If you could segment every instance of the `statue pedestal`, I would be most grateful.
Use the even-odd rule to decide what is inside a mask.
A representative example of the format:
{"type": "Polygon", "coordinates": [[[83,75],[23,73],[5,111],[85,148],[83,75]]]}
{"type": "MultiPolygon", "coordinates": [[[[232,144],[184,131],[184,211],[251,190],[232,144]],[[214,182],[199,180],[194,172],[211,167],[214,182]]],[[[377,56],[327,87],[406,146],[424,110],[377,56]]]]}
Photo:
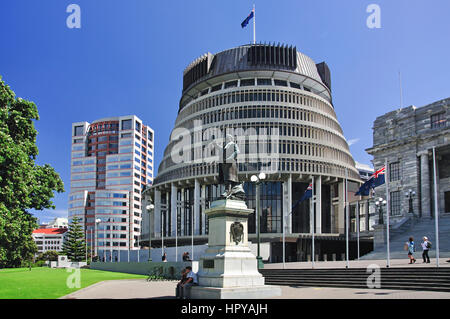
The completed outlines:
{"type": "Polygon", "coordinates": [[[277,286],[270,286],[264,285],[264,278],[258,271],[257,260],[248,246],[248,231],[247,222],[248,216],[254,210],[248,209],[244,201],[236,200],[219,200],[212,203],[210,208],[204,212],[209,218],[209,226],[208,247],[205,253],[200,259],[198,276],[199,286],[192,286],[190,296],[194,299],[249,299],[266,298],[281,295],[281,289],[277,286]]]}

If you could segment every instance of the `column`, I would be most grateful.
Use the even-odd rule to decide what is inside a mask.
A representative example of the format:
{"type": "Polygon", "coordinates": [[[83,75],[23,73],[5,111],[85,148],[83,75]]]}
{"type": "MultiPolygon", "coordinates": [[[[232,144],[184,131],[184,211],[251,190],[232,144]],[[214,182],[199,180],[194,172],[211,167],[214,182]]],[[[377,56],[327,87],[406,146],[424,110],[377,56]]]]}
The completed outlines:
{"type": "Polygon", "coordinates": [[[344,190],[345,188],[345,180],[343,180],[339,182],[338,190],[339,194],[338,211],[337,222],[338,232],[342,234],[345,234],[345,218],[344,214],[345,200],[344,190]]]}
{"type": "Polygon", "coordinates": [[[370,219],[369,204],[369,200],[365,200],[364,203],[365,221],[365,231],[367,231],[367,233],[370,229],[370,219]]]}
{"type": "Polygon", "coordinates": [[[154,237],[156,238],[161,236],[161,230],[162,232],[161,225],[161,192],[159,189],[155,188],[154,197],[154,208],[153,217],[154,215],[152,226],[154,233],[154,237]]]}
{"type": "Polygon", "coordinates": [[[195,179],[194,194],[194,234],[197,235],[200,233],[200,185],[198,179],[195,179]]]}
{"type": "Polygon", "coordinates": [[[430,203],[430,187],[429,162],[428,151],[424,151],[426,152],[419,153],[420,159],[420,167],[421,175],[420,173],[421,183],[421,212],[420,217],[425,216],[432,216],[431,208],[430,203]]]}
{"type": "Polygon", "coordinates": [[[282,188],[283,208],[282,212],[283,216],[283,224],[287,218],[287,226],[286,233],[292,233],[292,200],[292,175],[290,174],[287,180],[282,183],[282,188]]]}
{"type": "Polygon", "coordinates": [[[202,234],[204,235],[206,234],[206,230],[207,216],[205,215],[206,205],[206,185],[201,185],[201,194],[200,198],[202,209],[202,213],[201,211],[202,217],[202,234]]]}
{"type": "Polygon", "coordinates": [[[185,235],[184,230],[185,232],[185,223],[184,223],[186,215],[185,217],[184,197],[185,190],[183,187],[181,190],[181,202],[179,203],[180,211],[180,230],[181,236],[183,236],[185,235]]]}
{"type": "Polygon", "coordinates": [[[171,187],[171,213],[170,211],[171,217],[171,227],[172,229],[168,232],[173,236],[177,237],[177,187],[172,182],[171,187]]]}
{"type": "Polygon", "coordinates": [[[316,219],[316,234],[321,234],[322,232],[322,195],[321,193],[322,179],[320,175],[315,178],[315,184],[316,202],[315,200],[316,206],[316,211],[315,209],[316,216],[315,221],[316,219]]]}

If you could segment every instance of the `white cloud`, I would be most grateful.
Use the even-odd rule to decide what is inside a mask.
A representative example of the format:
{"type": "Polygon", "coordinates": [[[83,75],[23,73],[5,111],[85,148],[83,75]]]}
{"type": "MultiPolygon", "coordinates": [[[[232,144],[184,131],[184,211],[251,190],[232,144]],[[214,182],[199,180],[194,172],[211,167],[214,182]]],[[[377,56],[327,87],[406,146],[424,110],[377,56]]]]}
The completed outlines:
{"type": "Polygon", "coordinates": [[[47,210],[39,211],[34,211],[30,212],[36,217],[39,218],[39,223],[49,222],[56,218],[60,217],[67,218],[68,216],[68,210],[58,209],[53,210],[49,209],[45,209],[47,210]]]}
{"type": "Polygon", "coordinates": [[[360,139],[361,138],[354,138],[356,139],[351,139],[348,141],[348,145],[351,146],[357,143],[360,139]]]}

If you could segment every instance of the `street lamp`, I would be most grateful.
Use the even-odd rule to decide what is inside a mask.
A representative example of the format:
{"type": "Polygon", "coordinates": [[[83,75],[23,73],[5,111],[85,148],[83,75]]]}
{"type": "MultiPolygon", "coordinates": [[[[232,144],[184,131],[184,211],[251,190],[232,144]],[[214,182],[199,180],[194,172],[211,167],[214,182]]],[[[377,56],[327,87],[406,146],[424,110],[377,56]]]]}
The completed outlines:
{"type": "Polygon", "coordinates": [[[405,192],[405,196],[409,201],[409,209],[408,213],[412,214],[414,218],[415,217],[416,217],[413,210],[413,198],[415,197],[416,193],[410,189],[409,190],[406,194],[405,192]]]}
{"type": "Polygon", "coordinates": [[[379,219],[378,224],[380,225],[384,224],[383,214],[382,209],[383,206],[386,206],[386,200],[382,200],[384,199],[380,197],[375,203],[376,207],[377,205],[379,215],[379,219]]]}
{"type": "Polygon", "coordinates": [[[153,211],[155,206],[152,204],[150,204],[146,206],[146,208],[148,213],[149,219],[149,257],[148,261],[150,262],[152,261],[151,256],[151,211],[153,211]]]}
{"type": "Polygon", "coordinates": [[[266,173],[262,172],[258,174],[260,175],[253,175],[251,176],[251,180],[254,184],[255,182],[256,189],[255,187],[256,196],[255,201],[256,199],[256,204],[257,236],[257,257],[258,268],[263,268],[264,266],[262,261],[262,257],[260,255],[260,185],[262,181],[266,179],[266,173]]]}

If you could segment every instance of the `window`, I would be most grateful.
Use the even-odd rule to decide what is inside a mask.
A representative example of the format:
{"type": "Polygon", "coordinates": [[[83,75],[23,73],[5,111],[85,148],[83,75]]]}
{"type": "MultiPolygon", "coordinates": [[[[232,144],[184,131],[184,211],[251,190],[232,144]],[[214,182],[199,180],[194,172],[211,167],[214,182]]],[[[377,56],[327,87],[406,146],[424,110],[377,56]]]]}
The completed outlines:
{"type": "Polygon", "coordinates": [[[255,84],[255,80],[253,79],[243,79],[244,80],[241,80],[240,84],[241,88],[243,86],[254,86],[255,84]]]}
{"type": "Polygon", "coordinates": [[[222,88],[222,84],[218,84],[220,85],[213,86],[211,90],[211,92],[214,92],[220,90],[222,88]]]}
{"type": "Polygon", "coordinates": [[[131,119],[127,119],[129,120],[122,120],[122,130],[128,130],[132,129],[132,123],[131,119]]]}
{"type": "Polygon", "coordinates": [[[396,181],[400,180],[400,163],[398,162],[394,162],[396,163],[390,163],[389,166],[389,175],[390,179],[389,179],[392,183],[392,181],[396,181]]]}
{"type": "Polygon", "coordinates": [[[237,81],[232,81],[225,83],[225,89],[235,87],[237,87],[237,81]]]}
{"type": "Polygon", "coordinates": [[[276,80],[275,78],[274,83],[276,86],[283,86],[287,87],[287,81],[281,80],[276,80]]]}
{"type": "Polygon", "coordinates": [[[140,132],[141,128],[141,124],[137,121],[136,121],[135,125],[136,124],[135,128],[137,132],[140,132]]]}
{"type": "Polygon", "coordinates": [[[257,85],[272,85],[271,79],[269,77],[268,79],[266,78],[262,79],[258,78],[257,81],[257,85]]]}
{"type": "Polygon", "coordinates": [[[446,126],[446,120],[445,113],[440,113],[431,116],[431,128],[435,128],[444,127],[446,126]]]}
{"type": "Polygon", "coordinates": [[[82,136],[84,134],[83,130],[83,126],[75,126],[74,129],[74,136],[82,136]]]}
{"type": "Polygon", "coordinates": [[[290,82],[290,85],[292,88],[301,89],[301,86],[300,85],[296,83],[290,82]]]}
{"type": "Polygon", "coordinates": [[[390,205],[390,211],[391,215],[395,216],[400,215],[401,212],[400,207],[401,202],[400,197],[400,191],[390,192],[390,200],[391,198],[390,205]]]}

